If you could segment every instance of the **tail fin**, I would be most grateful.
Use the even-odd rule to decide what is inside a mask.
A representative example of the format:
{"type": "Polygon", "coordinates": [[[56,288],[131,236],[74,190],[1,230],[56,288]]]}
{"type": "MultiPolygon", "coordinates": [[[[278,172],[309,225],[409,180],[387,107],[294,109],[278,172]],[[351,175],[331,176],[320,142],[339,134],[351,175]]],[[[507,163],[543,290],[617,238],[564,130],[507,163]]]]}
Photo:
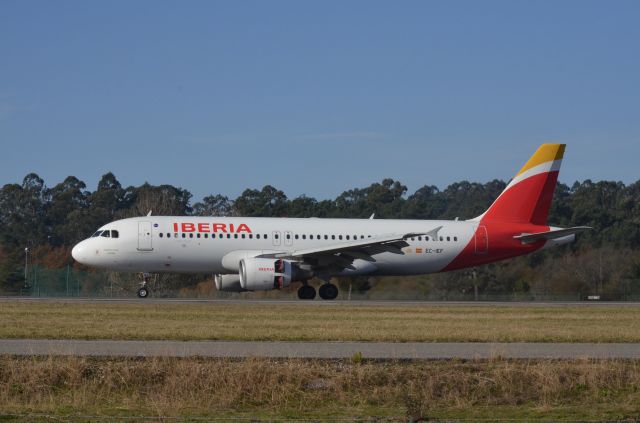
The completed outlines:
{"type": "Polygon", "coordinates": [[[559,172],[566,144],[542,144],[535,153],[510,182],[505,189],[485,213],[474,220],[486,220],[528,223],[539,225],[546,225],[549,211],[559,172]]]}

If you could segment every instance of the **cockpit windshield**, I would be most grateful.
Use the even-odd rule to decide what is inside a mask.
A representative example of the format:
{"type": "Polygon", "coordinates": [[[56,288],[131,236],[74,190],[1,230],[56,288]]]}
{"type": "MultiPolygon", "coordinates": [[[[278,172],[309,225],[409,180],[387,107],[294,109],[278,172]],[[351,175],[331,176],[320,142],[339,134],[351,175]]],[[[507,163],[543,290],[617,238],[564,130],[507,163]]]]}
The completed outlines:
{"type": "Polygon", "coordinates": [[[91,237],[99,237],[114,238],[118,238],[120,233],[116,230],[99,230],[94,233],[91,237]]]}

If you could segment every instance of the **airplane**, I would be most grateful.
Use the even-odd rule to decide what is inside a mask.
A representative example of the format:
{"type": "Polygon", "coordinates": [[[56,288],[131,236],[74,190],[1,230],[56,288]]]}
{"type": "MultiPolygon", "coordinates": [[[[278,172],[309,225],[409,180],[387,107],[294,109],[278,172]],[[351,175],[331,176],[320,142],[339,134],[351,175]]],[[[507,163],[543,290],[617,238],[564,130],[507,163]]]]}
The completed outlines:
{"type": "Polygon", "coordinates": [[[74,246],[72,256],[78,263],[109,270],[138,272],[144,275],[137,295],[141,298],[149,296],[148,282],[152,273],[172,272],[183,273],[213,273],[217,290],[236,292],[282,289],[294,282],[302,282],[297,296],[304,301],[316,298],[316,289],[308,283],[313,276],[323,281],[317,292],[322,299],[333,300],[338,296],[338,288],[329,281],[335,276],[391,276],[425,274],[466,268],[494,262],[573,242],[576,234],[590,228],[582,226],[567,228],[549,227],[547,220],[565,148],[565,144],[542,144],[484,213],[469,220],[422,220],[362,219],[154,216],[135,217],[111,222],[98,229],[93,235],[74,246]]]}

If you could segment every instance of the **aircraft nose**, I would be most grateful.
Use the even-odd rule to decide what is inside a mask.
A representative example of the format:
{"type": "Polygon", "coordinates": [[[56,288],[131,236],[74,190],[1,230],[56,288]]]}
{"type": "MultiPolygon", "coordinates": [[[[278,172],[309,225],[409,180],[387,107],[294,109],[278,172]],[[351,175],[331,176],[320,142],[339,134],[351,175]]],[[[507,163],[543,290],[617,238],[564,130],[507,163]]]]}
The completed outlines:
{"type": "Polygon", "coordinates": [[[82,240],[81,242],[75,245],[72,250],[71,254],[74,259],[75,260],[80,263],[83,263],[85,255],[86,249],[86,243],[82,240]]]}

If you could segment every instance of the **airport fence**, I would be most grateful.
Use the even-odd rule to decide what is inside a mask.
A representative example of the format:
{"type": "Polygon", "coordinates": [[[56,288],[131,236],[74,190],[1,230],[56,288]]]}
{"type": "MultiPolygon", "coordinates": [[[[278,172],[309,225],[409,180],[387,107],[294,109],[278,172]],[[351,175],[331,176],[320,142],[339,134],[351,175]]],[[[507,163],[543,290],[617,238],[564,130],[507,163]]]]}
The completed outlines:
{"type": "MultiPolygon", "coordinates": [[[[6,291],[2,295],[16,296],[72,298],[76,297],[93,298],[135,298],[141,278],[132,273],[81,270],[71,266],[55,269],[37,265],[30,267],[25,285],[6,291]]],[[[640,292],[626,287],[638,287],[640,283],[634,280],[623,284],[620,290],[601,293],[578,292],[561,294],[544,292],[476,293],[447,292],[429,289],[395,289],[392,283],[379,282],[371,289],[365,291],[351,290],[343,285],[338,298],[344,300],[388,300],[453,302],[458,301],[529,301],[533,302],[574,301],[640,301],[640,292]]],[[[296,299],[298,283],[282,290],[245,293],[220,292],[215,289],[212,278],[205,275],[188,285],[171,275],[153,275],[149,283],[151,297],[162,298],[224,299],[230,298],[265,299],[296,299]]]]}

